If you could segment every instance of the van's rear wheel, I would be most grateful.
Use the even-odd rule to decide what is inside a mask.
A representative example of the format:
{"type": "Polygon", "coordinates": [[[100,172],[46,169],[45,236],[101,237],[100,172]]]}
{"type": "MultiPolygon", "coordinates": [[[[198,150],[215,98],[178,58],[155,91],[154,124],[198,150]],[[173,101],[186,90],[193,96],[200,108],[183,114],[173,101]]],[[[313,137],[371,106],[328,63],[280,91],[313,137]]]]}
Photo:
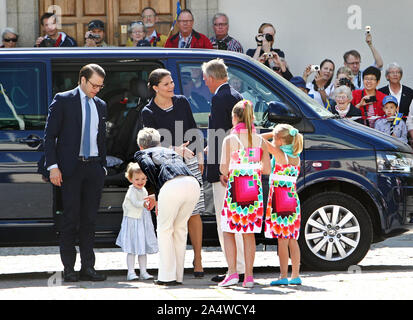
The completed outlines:
{"type": "Polygon", "coordinates": [[[302,205],[301,232],[299,240],[301,252],[302,263],[318,270],[342,270],[359,263],[366,255],[371,245],[373,232],[371,220],[364,206],[355,198],[346,194],[338,192],[325,192],[309,198],[302,205]]]}

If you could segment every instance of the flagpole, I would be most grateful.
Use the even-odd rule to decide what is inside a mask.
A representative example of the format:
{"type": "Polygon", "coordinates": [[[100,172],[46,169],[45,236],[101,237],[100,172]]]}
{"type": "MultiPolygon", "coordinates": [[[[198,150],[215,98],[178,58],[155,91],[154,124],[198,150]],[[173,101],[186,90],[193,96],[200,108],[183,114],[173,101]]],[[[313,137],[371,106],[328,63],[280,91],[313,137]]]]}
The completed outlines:
{"type": "Polygon", "coordinates": [[[177,1],[177,6],[176,13],[175,17],[169,32],[167,36],[167,38],[169,38],[174,28],[176,23],[181,10],[180,0],[177,1]]]}

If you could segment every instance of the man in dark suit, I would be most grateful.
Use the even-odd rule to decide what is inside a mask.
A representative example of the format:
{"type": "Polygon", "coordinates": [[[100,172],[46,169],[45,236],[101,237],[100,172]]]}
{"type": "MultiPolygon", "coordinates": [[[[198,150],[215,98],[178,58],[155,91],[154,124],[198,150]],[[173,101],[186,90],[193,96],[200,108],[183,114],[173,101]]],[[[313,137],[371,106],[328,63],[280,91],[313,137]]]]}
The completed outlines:
{"type": "Polygon", "coordinates": [[[105,76],[105,71],[97,64],[88,64],[81,69],[79,75],[79,86],[73,90],[57,94],[50,105],[45,130],[45,165],[50,173],[50,181],[57,187],[61,188],[63,207],[62,227],[60,231],[60,253],[62,262],[64,266],[64,280],[69,282],[81,280],[102,281],[106,279],[105,275],[97,273],[94,268],[95,258],[93,249],[94,243],[95,222],[106,172],[106,150],[105,139],[106,103],[95,96],[102,89],[105,76]],[[79,237],[79,248],[81,259],[81,269],[78,275],[74,270],[76,255],[75,241],[77,233],[79,237]]]}
{"type": "MultiPolygon", "coordinates": [[[[220,223],[222,207],[224,201],[227,184],[226,177],[220,173],[219,168],[222,143],[224,138],[232,127],[232,109],[237,102],[243,99],[242,95],[239,93],[228,84],[228,78],[227,67],[222,59],[214,59],[202,65],[203,76],[206,85],[209,89],[213,96],[211,100],[211,112],[209,118],[208,135],[207,160],[206,173],[207,179],[212,185],[219,240],[223,253],[224,247],[223,235],[220,223]]],[[[245,270],[242,235],[239,234],[235,236],[237,247],[237,271],[242,279],[245,270]]],[[[213,277],[211,281],[220,282],[225,278],[225,275],[213,277]]]]}

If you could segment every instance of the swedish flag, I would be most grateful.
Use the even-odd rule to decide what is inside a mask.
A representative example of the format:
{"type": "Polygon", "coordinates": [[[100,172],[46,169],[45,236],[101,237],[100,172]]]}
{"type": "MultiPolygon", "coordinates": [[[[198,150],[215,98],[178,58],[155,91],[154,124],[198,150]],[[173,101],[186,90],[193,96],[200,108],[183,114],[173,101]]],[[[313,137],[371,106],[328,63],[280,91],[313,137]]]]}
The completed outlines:
{"type": "Polygon", "coordinates": [[[402,120],[403,114],[404,113],[398,113],[395,118],[393,122],[393,125],[398,125],[401,120],[402,120]]]}
{"type": "Polygon", "coordinates": [[[170,30],[169,34],[171,34],[174,28],[177,21],[179,15],[181,11],[181,7],[180,0],[177,1],[177,5],[176,14],[170,30]]]}

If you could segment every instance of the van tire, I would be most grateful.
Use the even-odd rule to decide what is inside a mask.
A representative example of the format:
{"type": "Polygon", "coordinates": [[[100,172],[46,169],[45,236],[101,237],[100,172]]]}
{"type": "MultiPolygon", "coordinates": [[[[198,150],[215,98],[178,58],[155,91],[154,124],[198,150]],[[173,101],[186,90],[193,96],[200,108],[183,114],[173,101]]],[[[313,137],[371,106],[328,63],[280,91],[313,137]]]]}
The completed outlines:
{"type": "Polygon", "coordinates": [[[302,263],[307,266],[316,270],[349,270],[350,267],[358,264],[365,256],[369,250],[372,242],[373,234],[373,230],[371,220],[366,209],[356,198],[340,192],[323,192],[305,200],[301,207],[301,227],[299,241],[302,263]]]}

